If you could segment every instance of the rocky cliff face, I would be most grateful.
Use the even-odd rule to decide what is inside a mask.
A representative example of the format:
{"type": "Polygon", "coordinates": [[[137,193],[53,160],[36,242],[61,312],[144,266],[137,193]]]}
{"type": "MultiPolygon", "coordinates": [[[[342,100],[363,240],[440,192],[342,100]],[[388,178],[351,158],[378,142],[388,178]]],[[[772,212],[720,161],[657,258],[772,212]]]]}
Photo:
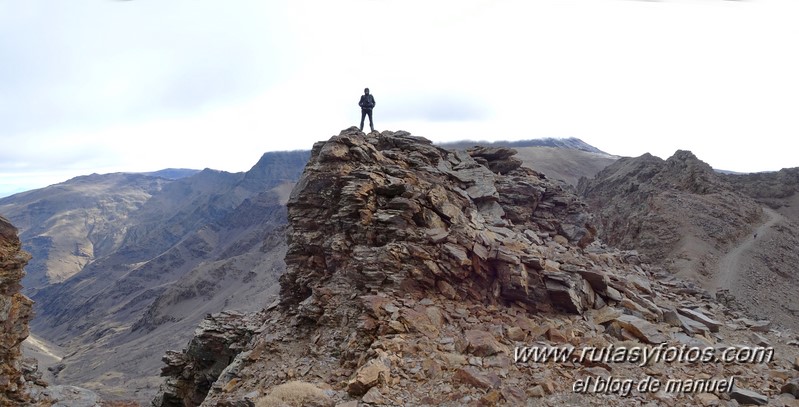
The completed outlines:
{"type": "Polygon", "coordinates": [[[25,388],[26,381],[23,375],[21,352],[21,343],[29,334],[28,323],[32,316],[32,301],[20,293],[23,268],[30,258],[29,254],[21,250],[21,245],[17,235],[17,229],[4,218],[0,216],[0,405],[24,404],[30,400],[25,388]]]}
{"type": "MultiPolygon", "coordinates": [[[[512,149],[475,148],[465,152],[449,152],[405,132],[362,133],[352,127],[313,148],[311,159],[288,202],[289,245],[279,299],[258,314],[208,316],[185,351],[167,353],[163,373],[168,378],[154,406],[320,405],[522,405],[538,398],[549,405],[619,405],[720,403],[743,395],[656,394],[644,392],[626,395],[572,392],[572,383],[584,377],[630,377],[718,377],[736,372],[748,378],[740,387],[774,388],[768,369],[791,369],[791,358],[758,368],[704,364],[687,367],[679,364],[651,365],[563,362],[528,363],[515,359],[519,346],[639,346],[662,343],[677,346],[721,346],[725,343],[749,343],[747,325],[769,328],[763,323],[742,319],[733,327],[732,319],[742,317],[713,302],[709,294],[690,282],[680,281],[659,268],[643,263],[636,253],[608,249],[595,239],[592,218],[578,198],[534,171],[520,167],[512,149]]],[[[789,358],[798,355],[783,340],[767,335],[789,358]]]]}

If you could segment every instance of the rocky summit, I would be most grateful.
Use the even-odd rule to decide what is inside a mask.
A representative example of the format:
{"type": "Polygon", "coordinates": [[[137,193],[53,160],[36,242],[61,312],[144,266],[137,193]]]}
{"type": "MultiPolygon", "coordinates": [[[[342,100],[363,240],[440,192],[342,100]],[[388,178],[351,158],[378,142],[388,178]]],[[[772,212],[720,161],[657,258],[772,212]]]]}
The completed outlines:
{"type": "Polygon", "coordinates": [[[280,280],[280,298],[256,314],[226,313],[207,316],[184,352],[169,352],[164,358],[166,379],[153,406],[209,406],[510,405],[732,405],[769,402],[796,406],[790,383],[799,376],[795,333],[774,330],[768,321],[754,321],[713,301],[707,292],[642,261],[637,252],[609,249],[596,239],[592,216],[577,196],[520,163],[510,148],[474,148],[458,152],[443,149],[403,131],[365,134],[353,127],[313,147],[311,158],[288,201],[287,270],[280,280]],[[761,363],[708,363],[587,357],[588,349],[627,352],[645,347],[715,349],[766,343],[773,348],[775,357],[761,363]],[[557,347],[582,349],[564,360],[534,360],[528,351],[557,347]],[[679,379],[670,392],[638,384],[679,379]]]}

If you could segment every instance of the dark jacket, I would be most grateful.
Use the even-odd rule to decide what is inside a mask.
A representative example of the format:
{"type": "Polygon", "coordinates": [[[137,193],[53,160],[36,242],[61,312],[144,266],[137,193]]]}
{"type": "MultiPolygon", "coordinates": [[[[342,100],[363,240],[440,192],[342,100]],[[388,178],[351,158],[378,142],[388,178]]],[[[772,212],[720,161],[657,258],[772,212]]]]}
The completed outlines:
{"type": "Polygon", "coordinates": [[[369,94],[368,95],[364,94],[365,95],[362,95],[359,102],[359,106],[363,109],[370,109],[374,108],[375,104],[375,101],[373,95],[369,94]]]}

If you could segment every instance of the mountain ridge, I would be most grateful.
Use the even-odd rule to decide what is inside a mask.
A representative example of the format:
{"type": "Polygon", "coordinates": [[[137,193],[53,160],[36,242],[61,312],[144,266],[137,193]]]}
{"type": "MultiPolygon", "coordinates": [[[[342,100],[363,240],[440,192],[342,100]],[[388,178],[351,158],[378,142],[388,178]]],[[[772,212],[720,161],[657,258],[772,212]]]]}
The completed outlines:
{"type": "Polygon", "coordinates": [[[508,147],[512,148],[523,147],[553,147],[573,149],[593,153],[601,154],[610,156],[611,155],[575,137],[563,138],[556,138],[549,137],[544,138],[510,141],[480,141],[464,140],[448,142],[436,143],[438,145],[445,148],[455,149],[468,148],[477,145],[488,147],[508,147]]]}

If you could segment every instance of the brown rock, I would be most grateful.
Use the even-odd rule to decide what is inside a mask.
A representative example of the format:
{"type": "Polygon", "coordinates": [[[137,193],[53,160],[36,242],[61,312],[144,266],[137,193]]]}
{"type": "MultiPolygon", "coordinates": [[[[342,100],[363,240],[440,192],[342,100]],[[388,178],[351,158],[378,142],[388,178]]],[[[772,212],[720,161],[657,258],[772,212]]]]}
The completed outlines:
{"type": "Polygon", "coordinates": [[[451,299],[457,299],[458,297],[457,291],[447,282],[443,280],[439,280],[435,283],[438,289],[446,298],[451,299]]]}
{"type": "Polygon", "coordinates": [[[378,387],[372,387],[365,393],[361,399],[363,402],[371,404],[386,404],[386,401],[378,387]]]}
{"type": "Polygon", "coordinates": [[[480,400],[483,405],[490,406],[495,406],[499,402],[501,397],[501,393],[497,390],[493,390],[488,392],[485,396],[483,396],[480,400]]]}
{"type": "Polygon", "coordinates": [[[449,255],[457,266],[471,266],[471,261],[464,248],[458,245],[450,243],[443,244],[443,251],[449,255]]]}
{"type": "Polygon", "coordinates": [[[515,387],[503,387],[500,392],[502,396],[509,405],[515,405],[520,406],[525,404],[527,397],[525,393],[521,390],[515,387]]]}
{"type": "Polygon", "coordinates": [[[482,389],[497,388],[501,385],[501,381],[498,376],[494,375],[493,373],[483,374],[471,367],[463,367],[465,368],[458,369],[453,376],[453,381],[470,385],[482,389]]]}
{"type": "Polygon", "coordinates": [[[786,369],[772,369],[768,371],[769,375],[769,376],[773,378],[777,378],[784,381],[790,379],[794,377],[794,373],[790,370],[786,369]]]}
{"type": "Polygon", "coordinates": [[[369,361],[356,372],[355,377],[348,382],[347,387],[347,392],[352,395],[359,396],[363,395],[371,388],[380,384],[389,381],[390,377],[391,362],[387,356],[383,355],[369,361]]]}
{"type": "Polygon", "coordinates": [[[526,335],[523,329],[517,326],[511,326],[506,329],[506,334],[508,338],[513,341],[520,342],[525,341],[526,335]]]}
{"type": "MultiPolygon", "coordinates": [[[[525,316],[521,315],[516,318],[514,327],[516,326],[528,332],[531,332],[541,327],[541,325],[535,321],[525,316]]],[[[540,333],[543,334],[546,329],[540,333]]]]}
{"type": "Polygon", "coordinates": [[[406,324],[410,331],[422,333],[430,338],[438,337],[439,331],[436,325],[430,319],[424,307],[420,306],[419,309],[402,309],[400,320],[406,324]]]}
{"type": "Polygon", "coordinates": [[[465,337],[468,344],[467,351],[477,356],[481,356],[482,357],[494,355],[502,352],[509,353],[508,348],[499,343],[491,333],[487,331],[475,330],[469,330],[465,332],[465,337]]]}
{"type": "Polygon", "coordinates": [[[669,323],[670,325],[680,327],[686,333],[690,335],[694,335],[698,333],[702,334],[709,333],[710,329],[706,325],[684,316],[673,310],[668,310],[663,313],[665,322],[669,323]]]}
{"type": "Polygon", "coordinates": [[[647,343],[656,344],[665,342],[669,339],[657,329],[656,325],[640,318],[629,315],[622,315],[614,320],[618,323],[626,330],[633,334],[637,338],[647,343]]]}
{"type": "Polygon", "coordinates": [[[319,162],[342,161],[347,161],[350,159],[349,152],[349,148],[345,145],[337,143],[326,143],[320,151],[319,156],[319,162]]]}
{"type": "Polygon", "coordinates": [[[386,305],[391,304],[392,300],[384,296],[374,295],[367,295],[362,297],[362,302],[366,310],[372,315],[379,318],[387,315],[385,308],[386,305]]]}
{"type": "Polygon", "coordinates": [[[698,403],[696,404],[704,407],[717,406],[721,405],[721,400],[715,395],[711,393],[699,393],[694,396],[694,400],[698,403]]]}
{"type": "Polygon", "coordinates": [[[711,332],[718,332],[718,331],[722,324],[699,311],[691,309],[685,308],[679,308],[677,311],[681,314],[691,319],[701,323],[705,325],[709,328],[711,332]]]}
{"type": "Polygon", "coordinates": [[[568,339],[565,334],[561,331],[551,326],[547,331],[547,339],[553,342],[560,343],[568,343],[568,339]]]}
{"type": "Polygon", "coordinates": [[[657,315],[652,312],[631,299],[630,297],[626,297],[620,302],[620,306],[621,306],[651,321],[657,321],[658,319],[657,315]]]}
{"type": "Polygon", "coordinates": [[[592,312],[589,314],[593,322],[598,325],[604,324],[610,321],[614,320],[623,314],[622,311],[614,307],[607,306],[592,312]]]}
{"type": "Polygon", "coordinates": [[[405,324],[404,326],[400,321],[393,320],[388,322],[388,326],[392,329],[394,333],[399,333],[406,332],[405,324]]]}
{"type": "Polygon", "coordinates": [[[424,370],[426,377],[432,379],[436,379],[440,377],[442,370],[441,364],[437,361],[433,359],[425,359],[422,363],[422,367],[424,370]]]}
{"type": "Polygon", "coordinates": [[[461,354],[451,353],[444,353],[441,355],[446,367],[450,370],[454,370],[456,368],[467,364],[467,358],[461,354]]]}
{"type": "Polygon", "coordinates": [[[483,367],[496,367],[505,369],[510,367],[511,361],[509,357],[502,355],[495,356],[483,358],[483,367]]]}
{"type": "Polygon", "coordinates": [[[529,397],[538,398],[544,397],[546,394],[544,389],[543,386],[539,385],[532,386],[534,387],[528,389],[526,393],[529,397]]]}
{"type": "Polygon", "coordinates": [[[442,328],[446,321],[443,311],[439,308],[434,306],[430,306],[425,308],[425,312],[431,323],[438,329],[442,328]]]}

